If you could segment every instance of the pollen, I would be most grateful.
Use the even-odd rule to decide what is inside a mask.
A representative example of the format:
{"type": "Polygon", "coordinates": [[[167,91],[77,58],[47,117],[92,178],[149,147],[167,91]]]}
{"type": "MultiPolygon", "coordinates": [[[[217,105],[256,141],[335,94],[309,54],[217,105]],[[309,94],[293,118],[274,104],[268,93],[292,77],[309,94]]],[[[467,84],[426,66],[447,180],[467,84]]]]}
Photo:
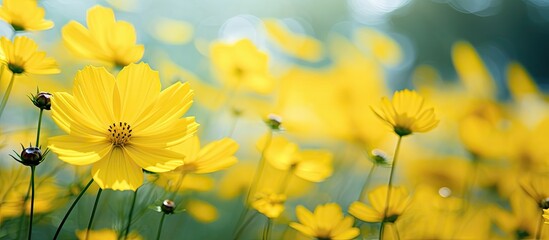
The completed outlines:
{"type": "Polygon", "coordinates": [[[108,130],[109,134],[109,138],[114,147],[121,147],[128,143],[132,135],[132,130],[130,126],[130,125],[125,122],[119,122],[117,123],[113,123],[113,124],[109,126],[108,130]]]}

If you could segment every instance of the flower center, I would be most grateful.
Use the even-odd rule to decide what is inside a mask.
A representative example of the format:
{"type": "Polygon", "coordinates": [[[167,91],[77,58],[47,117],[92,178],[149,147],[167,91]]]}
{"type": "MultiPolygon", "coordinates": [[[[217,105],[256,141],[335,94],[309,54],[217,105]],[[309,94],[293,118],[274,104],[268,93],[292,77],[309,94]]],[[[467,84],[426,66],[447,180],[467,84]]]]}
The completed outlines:
{"type": "Polygon", "coordinates": [[[131,137],[132,130],[130,126],[130,125],[125,122],[119,122],[118,124],[114,123],[110,125],[108,130],[110,134],[109,137],[113,146],[118,147],[124,146],[128,142],[131,137]]]}

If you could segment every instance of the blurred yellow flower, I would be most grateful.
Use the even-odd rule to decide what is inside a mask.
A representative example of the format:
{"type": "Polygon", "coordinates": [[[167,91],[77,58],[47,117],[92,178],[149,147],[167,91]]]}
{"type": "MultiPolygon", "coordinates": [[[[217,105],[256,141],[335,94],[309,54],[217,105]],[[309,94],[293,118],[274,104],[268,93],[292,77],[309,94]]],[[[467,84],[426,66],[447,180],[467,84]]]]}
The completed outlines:
{"type": "Polygon", "coordinates": [[[256,193],[253,201],[250,205],[259,212],[263,214],[267,217],[273,219],[279,217],[284,210],[284,204],[287,198],[285,194],[278,194],[270,189],[265,189],[256,193]]]}
{"type": "Polygon", "coordinates": [[[206,202],[200,200],[192,199],[193,200],[188,200],[185,206],[185,210],[194,218],[199,221],[203,223],[210,223],[215,221],[218,219],[219,215],[217,210],[216,207],[206,202]]]}
{"type": "Polygon", "coordinates": [[[270,75],[268,68],[268,55],[258,50],[256,46],[248,39],[243,39],[231,44],[217,42],[212,44],[210,50],[210,56],[217,78],[227,87],[233,90],[243,90],[266,94],[270,93],[274,87],[274,80],[270,75]]]}
{"type": "Polygon", "coordinates": [[[61,160],[74,165],[92,165],[92,177],[102,189],[124,190],[136,190],[143,182],[143,169],[153,172],[164,172],[172,170],[183,164],[184,155],[168,149],[188,139],[195,133],[198,127],[193,117],[181,118],[192,103],[192,91],[187,84],[176,83],[161,92],[158,72],[151,70],[147,64],[142,63],[130,65],[121,70],[116,79],[103,68],[87,67],[77,73],[74,84],[73,95],[65,92],[55,92],[52,101],[52,117],[59,127],[68,134],[50,138],[50,149],[57,154],[61,160]]]}
{"type": "Polygon", "coordinates": [[[25,73],[38,74],[54,74],[60,72],[56,62],[53,58],[46,57],[46,52],[38,51],[38,45],[31,39],[25,36],[16,36],[13,42],[4,37],[0,37],[0,42],[2,50],[5,55],[5,61],[9,70],[14,74],[21,74],[25,73]]]}
{"type": "Polygon", "coordinates": [[[38,1],[34,0],[4,0],[0,9],[0,19],[12,25],[15,31],[33,31],[46,30],[51,28],[55,25],[52,21],[44,19],[45,13],[44,9],[38,6],[38,1]]]}
{"type": "MultiPolygon", "coordinates": [[[[282,136],[273,136],[270,142],[264,153],[265,158],[274,168],[285,171],[290,171],[297,176],[303,179],[313,182],[320,182],[331,176],[333,171],[332,160],[333,156],[330,152],[322,150],[299,150],[297,144],[290,142],[282,136]]],[[[258,149],[265,149],[268,135],[266,135],[258,141],[258,149]]]]}
{"type": "Polygon", "coordinates": [[[371,191],[368,195],[371,207],[361,202],[356,201],[351,204],[349,208],[349,213],[361,220],[365,222],[389,222],[394,223],[403,213],[407,207],[410,200],[409,199],[407,190],[403,187],[399,187],[393,186],[391,192],[391,200],[387,212],[387,216],[384,216],[388,187],[384,185],[385,186],[380,186],[371,191]]]}
{"type": "Polygon", "coordinates": [[[509,212],[498,207],[494,207],[490,212],[497,226],[511,237],[519,236],[522,239],[532,238],[535,236],[540,216],[540,210],[536,203],[529,198],[529,196],[524,193],[520,191],[516,191],[510,196],[509,200],[511,211],[509,212]]]}
{"type": "Polygon", "coordinates": [[[277,47],[281,48],[281,50],[290,55],[299,58],[310,61],[317,61],[322,57],[323,51],[321,43],[317,40],[313,38],[302,34],[298,34],[291,31],[280,21],[275,19],[263,19],[263,25],[270,39],[276,43],[277,47]]]}
{"type": "Polygon", "coordinates": [[[153,176],[149,175],[149,181],[153,182],[157,185],[162,187],[168,191],[175,191],[179,192],[192,191],[198,191],[203,192],[211,190],[214,186],[215,183],[212,177],[206,175],[188,174],[172,174],[164,173],[153,176]]]}
{"type": "Polygon", "coordinates": [[[180,45],[184,44],[188,42],[192,39],[193,31],[193,27],[190,23],[183,21],[173,19],[163,18],[155,19],[151,28],[150,27],[151,36],[164,43],[176,45],[180,45]]]}
{"type": "Polygon", "coordinates": [[[494,81],[492,77],[481,58],[472,45],[467,42],[459,41],[454,44],[452,50],[452,58],[456,71],[462,82],[466,88],[468,95],[478,98],[485,99],[491,99],[495,97],[496,90],[494,81]]]}
{"type": "Polygon", "coordinates": [[[354,33],[354,38],[357,43],[357,45],[365,47],[374,58],[386,66],[394,66],[398,64],[402,61],[403,56],[402,51],[398,43],[393,39],[389,36],[381,32],[374,30],[370,28],[358,28],[354,33]]]}
{"type": "Polygon", "coordinates": [[[123,21],[116,21],[115,16],[112,9],[100,6],[95,6],[88,10],[87,17],[87,28],[75,21],[71,21],[63,27],[62,34],[63,40],[68,49],[78,56],[86,59],[102,61],[118,66],[125,66],[138,61],[142,58],[144,51],[144,45],[136,45],[136,33],[134,27],[130,23],[123,21]]]}
{"type": "Polygon", "coordinates": [[[255,169],[254,165],[248,162],[244,162],[238,164],[232,168],[228,170],[226,174],[221,178],[219,188],[219,194],[221,198],[230,199],[236,197],[249,189],[252,179],[255,169]]]}
{"type": "Polygon", "coordinates": [[[438,191],[444,189],[453,195],[462,196],[467,190],[467,184],[470,180],[473,170],[470,160],[453,156],[441,156],[437,157],[417,160],[408,162],[404,168],[407,181],[414,186],[419,187],[419,186],[428,188],[434,191],[438,191]]]}
{"type": "Polygon", "coordinates": [[[403,89],[405,90],[398,91],[394,93],[392,101],[390,101],[385,97],[383,97],[381,107],[372,107],[372,109],[377,116],[391,126],[396,134],[400,136],[405,136],[417,132],[426,132],[436,127],[439,121],[436,119],[433,108],[427,108],[424,104],[424,99],[414,91],[403,89]]]}
{"type": "MultiPolygon", "coordinates": [[[[20,216],[24,212],[29,215],[30,211],[30,200],[24,201],[28,191],[30,182],[27,168],[20,165],[18,165],[9,169],[0,169],[0,223],[2,223],[4,218],[10,218],[20,216]]],[[[62,189],[55,183],[55,179],[50,176],[48,177],[39,177],[35,179],[35,199],[34,214],[44,214],[52,211],[63,203],[60,198],[61,197],[62,189]]]]}
{"type": "MultiPolygon", "coordinates": [[[[118,240],[119,238],[118,234],[115,230],[109,229],[103,229],[99,230],[90,230],[88,236],[86,236],[88,231],[84,230],[78,230],[76,231],[76,235],[79,240],[118,240]]],[[[141,240],[143,239],[138,233],[134,232],[130,232],[126,238],[124,239],[133,240],[141,240]]]]}
{"type": "Polygon", "coordinates": [[[225,138],[212,142],[201,148],[198,136],[193,136],[188,140],[171,148],[171,150],[185,154],[186,158],[184,159],[185,164],[175,169],[173,173],[196,173],[198,174],[209,173],[225,169],[237,163],[237,159],[234,155],[238,148],[238,143],[229,138],[225,138]]]}
{"type": "Polygon", "coordinates": [[[519,100],[525,97],[532,96],[536,96],[540,95],[540,91],[537,86],[534,80],[522,65],[516,62],[512,62],[514,63],[509,64],[507,68],[507,78],[509,89],[511,95],[515,100],[519,100]]]}
{"type": "Polygon", "coordinates": [[[291,222],[289,226],[309,237],[320,239],[353,239],[360,234],[360,230],[353,227],[353,217],[343,215],[341,208],[337,203],[330,203],[323,205],[318,205],[314,211],[314,213],[310,211],[301,205],[296,207],[296,213],[299,223],[291,222]]]}

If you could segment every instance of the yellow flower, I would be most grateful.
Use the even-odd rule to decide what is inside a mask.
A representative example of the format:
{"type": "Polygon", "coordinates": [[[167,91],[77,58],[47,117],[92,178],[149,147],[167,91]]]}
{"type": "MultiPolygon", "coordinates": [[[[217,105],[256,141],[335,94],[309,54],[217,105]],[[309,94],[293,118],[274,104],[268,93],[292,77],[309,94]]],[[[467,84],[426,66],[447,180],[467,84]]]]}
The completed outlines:
{"type": "Polygon", "coordinates": [[[426,132],[436,127],[439,121],[435,118],[434,109],[432,108],[426,108],[424,105],[424,99],[414,91],[403,89],[405,90],[398,91],[394,93],[392,101],[390,101],[385,97],[382,98],[382,103],[380,108],[371,107],[372,109],[377,116],[391,126],[396,134],[400,136],[405,136],[417,132],[426,132]]]}
{"type": "Polygon", "coordinates": [[[536,229],[538,225],[540,211],[536,203],[531,200],[528,195],[520,191],[515,191],[510,197],[509,202],[511,208],[509,212],[498,207],[495,207],[490,211],[493,219],[497,226],[511,237],[516,236],[519,234],[523,236],[523,239],[534,237],[536,233],[536,229]]]}
{"type": "Polygon", "coordinates": [[[5,21],[10,24],[11,24],[15,31],[36,31],[49,29],[53,27],[54,23],[51,21],[44,19],[45,13],[44,9],[38,6],[37,1],[33,0],[4,0],[3,4],[0,8],[0,19],[5,21]]]}
{"type": "Polygon", "coordinates": [[[263,19],[263,25],[270,39],[283,51],[291,56],[310,61],[317,61],[321,58],[323,53],[322,48],[320,41],[306,35],[302,34],[295,33],[289,30],[282,22],[275,19],[263,19]]]}
{"type": "MultiPolygon", "coordinates": [[[[115,230],[109,229],[103,229],[99,230],[90,230],[90,231],[87,238],[86,239],[87,231],[85,230],[80,230],[76,231],[76,235],[79,240],[115,240],[119,239],[118,234],[115,230]]],[[[127,237],[126,239],[131,240],[141,240],[143,239],[138,233],[134,232],[130,232],[127,237]]]]}
{"type": "Polygon", "coordinates": [[[353,227],[354,219],[350,216],[344,217],[340,206],[336,203],[329,203],[327,204],[317,206],[313,213],[301,205],[296,207],[296,214],[300,223],[292,222],[291,221],[290,226],[305,235],[311,237],[315,237],[318,239],[352,239],[358,236],[360,233],[359,229],[353,227]]]}
{"type": "MultiPolygon", "coordinates": [[[[320,182],[331,176],[333,171],[332,160],[333,157],[331,153],[323,150],[299,150],[297,144],[290,142],[282,136],[273,136],[264,154],[266,159],[274,168],[285,171],[290,171],[297,176],[308,181],[315,182],[320,182]]],[[[267,137],[265,135],[258,143],[258,148],[261,150],[265,148],[267,137]]]]}
{"type": "Polygon", "coordinates": [[[107,62],[119,66],[124,66],[138,61],[142,58],[144,51],[144,45],[136,45],[136,35],[134,27],[130,23],[123,21],[116,21],[115,16],[112,9],[100,6],[95,6],[88,10],[87,21],[87,28],[78,22],[72,21],[63,27],[62,32],[63,41],[68,48],[76,55],[83,58],[107,62]]]}
{"type": "Polygon", "coordinates": [[[255,209],[259,212],[263,214],[267,217],[273,219],[279,217],[284,210],[284,204],[287,198],[285,194],[278,194],[270,189],[266,189],[255,194],[255,198],[251,205],[255,209]]]}
{"type": "MultiPolygon", "coordinates": [[[[28,200],[24,202],[29,186],[29,173],[28,168],[18,165],[10,169],[4,169],[0,170],[0,224],[6,218],[19,217],[24,210],[25,214],[29,214],[31,202],[28,200]]],[[[34,214],[42,214],[50,212],[58,207],[63,201],[60,201],[60,197],[62,189],[56,184],[54,178],[50,177],[39,177],[35,179],[35,199],[34,214]]]]}
{"type": "Polygon", "coordinates": [[[238,145],[233,139],[225,138],[212,142],[201,148],[198,136],[193,136],[192,138],[172,148],[172,150],[186,154],[185,164],[175,169],[174,173],[196,173],[198,174],[215,172],[229,167],[237,163],[237,158],[233,156],[238,149],[238,145]]]}
{"type": "Polygon", "coordinates": [[[191,216],[200,222],[204,223],[208,223],[213,222],[218,219],[219,215],[217,210],[216,207],[206,202],[199,200],[194,199],[192,200],[188,200],[185,206],[185,209],[189,214],[191,216]]]}
{"type": "Polygon", "coordinates": [[[122,69],[116,78],[103,68],[87,67],[77,73],[74,84],[73,94],[62,92],[54,93],[51,110],[52,117],[59,127],[69,135],[49,138],[50,149],[58,155],[60,159],[70,164],[79,165],[92,164],[92,177],[102,189],[125,190],[136,190],[143,182],[143,169],[153,172],[167,172],[183,164],[184,155],[168,149],[188,139],[195,133],[198,127],[193,117],[180,118],[192,104],[192,92],[188,84],[176,83],[161,92],[160,82],[158,72],[151,70],[147,64],[142,63],[130,65],[122,69]]]}
{"type": "Polygon", "coordinates": [[[371,207],[361,202],[353,202],[349,208],[349,213],[361,220],[367,222],[395,222],[402,214],[408,205],[409,199],[407,191],[404,187],[392,187],[391,194],[391,199],[389,207],[387,211],[387,215],[385,218],[384,214],[386,202],[388,186],[380,186],[372,190],[368,195],[371,207]]]}
{"type": "Polygon", "coordinates": [[[210,52],[212,63],[218,78],[229,88],[256,92],[263,94],[269,93],[273,90],[274,82],[268,71],[268,56],[264,53],[259,51],[249,39],[243,39],[233,44],[223,43],[219,42],[212,44],[210,52]]]}
{"type": "Polygon", "coordinates": [[[0,38],[1,49],[5,55],[5,60],[8,68],[12,73],[17,74],[27,73],[36,74],[53,74],[61,72],[59,71],[56,61],[52,58],[46,57],[46,53],[41,51],[37,51],[38,45],[30,38],[23,36],[16,36],[13,42],[4,37],[0,38]]]}

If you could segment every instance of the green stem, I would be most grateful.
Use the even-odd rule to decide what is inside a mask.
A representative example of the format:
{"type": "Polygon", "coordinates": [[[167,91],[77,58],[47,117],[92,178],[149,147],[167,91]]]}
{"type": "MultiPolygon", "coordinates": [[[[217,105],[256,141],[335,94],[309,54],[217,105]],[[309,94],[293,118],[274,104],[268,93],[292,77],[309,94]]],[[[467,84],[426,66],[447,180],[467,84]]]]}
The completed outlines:
{"type": "Polygon", "coordinates": [[[39,147],[40,147],[39,144],[40,135],[41,129],[41,125],[43,113],[43,109],[40,109],[39,117],[38,122],[37,130],[36,145],[34,146],[39,147]]]}
{"type": "Polygon", "coordinates": [[[536,235],[535,239],[539,240],[540,238],[541,240],[543,228],[544,222],[543,213],[543,209],[542,211],[542,215],[541,215],[539,220],[538,222],[538,226],[536,231],[536,235]]]}
{"type": "Polygon", "coordinates": [[[35,167],[37,166],[31,166],[31,200],[30,217],[28,233],[28,238],[29,240],[31,239],[32,231],[33,219],[34,203],[35,187],[34,183],[35,167]]]}
{"type": "Polygon", "coordinates": [[[93,177],[89,182],[79,194],[66,213],[57,229],[53,239],[55,240],[57,239],[64,224],[68,218],[73,209],[79,201],[80,199],[87,190],[91,185],[94,182],[93,177]]]}
{"type": "Polygon", "coordinates": [[[367,176],[367,178],[363,186],[359,196],[359,201],[361,202],[365,202],[367,195],[367,190],[372,177],[375,170],[377,166],[378,165],[374,163],[372,167],[371,167],[367,176]]]}
{"type": "Polygon", "coordinates": [[[392,161],[391,167],[389,180],[386,198],[386,202],[384,210],[383,220],[382,220],[380,228],[379,239],[382,239],[385,222],[385,220],[387,217],[388,211],[390,204],[390,200],[393,180],[395,167],[396,167],[397,159],[402,139],[402,136],[399,136],[396,146],[394,154],[393,163],[392,161]]]}
{"type": "Polygon", "coordinates": [[[263,233],[263,238],[261,239],[266,240],[268,240],[269,239],[272,225],[272,220],[269,218],[267,218],[267,221],[264,228],[263,233]]]}
{"type": "Polygon", "coordinates": [[[238,230],[234,238],[233,238],[234,240],[239,239],[240,236],[243,232],[247,226],[253,219],[257,214],[257,212],[256,212],[251,216],[250,216],[238,230]]]}
{"type": "Polygon", "coordinates": [[[166,215],[167,214],[163,213],[160,221],[157,234],[157,238],[155,239],[159,240],[160,238],[163,225],[164,219],[166,215]]]}
{"type": "Polygon", "coordinates": [[[97,207],[102,191],[102,190],[103,189],[99,188],[93,207],[89,222],[88,223],[86,234],[86,240],[89,238],[89,234],[92,227],[93,221],[97,207]]]}
{"type": "MultiPolygon", "coordinates": [[[[31,188],[32,184],[30,181],[28,187],[26,194],[23,200],[22,209],[19,222],[19,228],[17,232],[17,235],[15,239],[19,239],[20,238],[20,234],[24,231],[22,229],[24,225],[25,216],[26,208],[26,202],[27,202],[30,195],[31,188]]],[[[17,179],[16,177],[15,179],[17,179]]]]}
{"type": "Polygon", "coordinates": [[[259,181],[265,165],[265,154],[272,140],[272,131],[273,130],[269,129],[266,141],[265,140],[265,145],[261,153],[261,155],[258,166],[255,173],[254,172],[254,177],[252,181],[252,184],[249,189],[245,200],[246,206],[250,199],[251,194],[256,191],[257,185],[259,181]]]}
{"type": "Polygon", "coordinates": [[[137,196],[137,192],[139,188],[134,191],[132,202],[128,218],[128,221],[125,232],[124,239],[128,239],[127,238],[129,234],[131,223],[131,221],[134,209],[137,196]]]}
{"type": "MultiPolygon", "coordinates": [[[[12,73],[12,75],[8,86],[5,93],[4,94],[2,101],[0,105],[0,119],[4,110],[8,100],[13,86],[15,74],[12,73]]],[[[2,71],[3,73],[3,68],[2,71]]]]}

